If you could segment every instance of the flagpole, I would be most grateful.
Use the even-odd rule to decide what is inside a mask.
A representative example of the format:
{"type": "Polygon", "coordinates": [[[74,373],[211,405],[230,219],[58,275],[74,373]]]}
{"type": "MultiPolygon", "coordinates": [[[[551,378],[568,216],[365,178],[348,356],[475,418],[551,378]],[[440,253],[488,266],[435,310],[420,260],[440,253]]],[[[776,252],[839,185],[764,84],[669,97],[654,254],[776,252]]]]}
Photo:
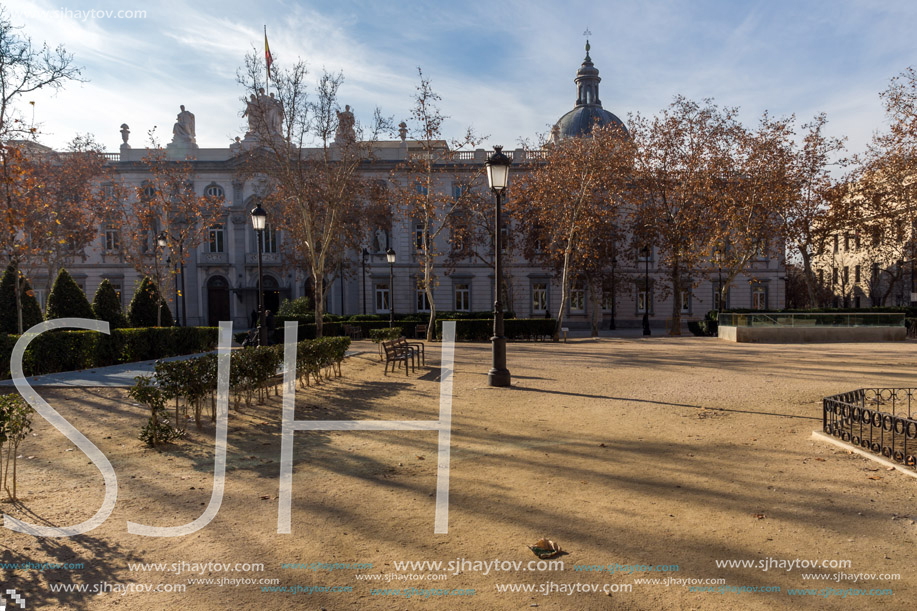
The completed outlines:
{"type": "Polygon", "coordinates": [[[268,46],[266,30],[266,23],[264,26],[265,48],[266,77],[266,88],[265,90],[266,94],[269,94],[270,68],[270,64],[268,60],[269,47],[268,46]]]}

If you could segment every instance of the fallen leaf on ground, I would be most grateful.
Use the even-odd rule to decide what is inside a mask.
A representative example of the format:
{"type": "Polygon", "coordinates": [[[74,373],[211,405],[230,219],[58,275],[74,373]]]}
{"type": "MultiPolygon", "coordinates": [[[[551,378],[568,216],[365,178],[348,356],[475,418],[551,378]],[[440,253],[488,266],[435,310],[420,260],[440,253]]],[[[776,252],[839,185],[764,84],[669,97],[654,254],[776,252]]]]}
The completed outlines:
{"type": "Polygon", "coordinates": [[[764,519],[766,518],[766,514],[762,513],[756,513],[752,515],[759,520],[764,519]]]}
{"type": "Polygon", "coordinates": [[[555,542],[546,538],[542,538],[528,548],[533,551],[534,554],[540,558],[550,558],[557,555],[562,551],[559,545],[555,542]]]}

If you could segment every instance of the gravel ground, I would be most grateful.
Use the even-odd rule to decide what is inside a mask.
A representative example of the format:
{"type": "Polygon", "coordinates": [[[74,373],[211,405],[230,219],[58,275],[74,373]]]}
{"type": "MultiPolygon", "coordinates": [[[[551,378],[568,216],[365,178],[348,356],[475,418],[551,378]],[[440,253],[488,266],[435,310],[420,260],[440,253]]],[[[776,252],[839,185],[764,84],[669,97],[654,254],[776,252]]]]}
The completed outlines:
{"type": "MultiPolygon", "coordinates": [[[[912,609],[917,593],[915,571],[917,532],[917,480],[811,437],[821,426],[821,397],[866,386],[916,386],[914,344],[737,345],[710,338],[577,338],[567,343],[510,343],[508,349],[513,388],[488,388],[489,345],[457,344],[455,351],[448,534],[434,534],[438,433],[427,431],[303,431],[294,433],[292,534],[277,534],[281,397],[272,395],[265,404],[230,410],[226,487],[221,509],[209,526],[180,538],[148,538],[127,533],[127,520],[165,527],[197,519],[212,495],[213,429],[211,425],[160,451],[147,449],[136,439],[146,415],[119,389],[40,389],[43,396],[107,455],[118,475],[118,502],[108,521],[88,534],[66,539],[41,538],[0,530],[0,562],[83,563],[80,569],[0,569],[4,591],[14,587],[32,608],[115,609],[524,609],[912,609]],[[527,547],[545,536],[561,545],[563,569],[540,570],[527,547]],[[185,592],[119,592],[122,586],[185,587],[185,592]],[[263,569],[228,571],[209,563],[263,563],[263,569]],[[72,584],[115,591],[100,594],[51,591],[72,584]],[[266,592],[262,579],[303,592],[266,592]],[[443,562],[442,568],[398,566],[403,561],[443,562]],[[164,570],[130,570],[134,563],[165,563],[164,570]],[[723,580],[696,584],[721,591],[690,591],[688,580],[723,580]],[[827,561],[826,568],[805,569],[795,561],[827,561]],[[717,565],[728,560],[752,561],[753,567],[717,565]],[[891,595],[862,594],[890,588],[891,595]]],[[[342,377],[296,392],[297,419],[435,420],[439,412],[439,344],[428,344],[428,366],[384,377],[372,344],[355,341],[357,355],[345,360],[342,377]]],[[[89,518],[102,503],[102,478],[83,453],[39,417],[32,437],[22,444],[19,468],[20,503],[0,503],[3,512],[34,523],[66,526],[89,518]]]]}

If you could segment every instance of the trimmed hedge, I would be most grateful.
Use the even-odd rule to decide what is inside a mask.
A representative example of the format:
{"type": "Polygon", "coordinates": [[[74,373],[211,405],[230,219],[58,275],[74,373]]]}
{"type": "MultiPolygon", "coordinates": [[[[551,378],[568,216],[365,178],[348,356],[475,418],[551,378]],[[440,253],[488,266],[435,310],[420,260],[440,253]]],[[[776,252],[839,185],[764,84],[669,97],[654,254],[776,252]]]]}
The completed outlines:
{"type": "MultiPolygon", "coordinates": [[[[113,329],[109,335],[86,330],[65,330],[43,333],[32,340],[24,355],[23,368],[26,375],[36,375],[106,366],[115,364],[163,358],[213,350],[217,343],[218,331],[216,327],[154,327],[142,328],[113,329]]],[[[0,375],[5,379],[11,378],[10,358],[14,345],[20,336],[0,334],[0,375]]]]}
{"type": "MultiPolygon", "coordinates": [[[[527,339],[538,340],[552,337],[556,324],[556,319],[510,319],[504,321],[504,334],[507,340],[520,340],[527,339]]],[[[465,320],[456,320],[456,340],[473,341],[489,341],[493,334],[493,318],[489,319],[465,320]]],[[[443,319],[437,319],[436,324],[436,336],[437,340],[442,340],[442,327],[443,319]]]]}

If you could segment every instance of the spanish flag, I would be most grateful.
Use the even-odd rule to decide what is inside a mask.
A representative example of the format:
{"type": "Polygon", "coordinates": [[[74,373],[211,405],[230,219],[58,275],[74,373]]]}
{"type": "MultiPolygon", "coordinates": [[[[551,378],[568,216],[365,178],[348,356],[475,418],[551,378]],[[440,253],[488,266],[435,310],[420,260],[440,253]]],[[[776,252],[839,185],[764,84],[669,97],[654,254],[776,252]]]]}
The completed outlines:
{"type": "Polygon", "coordinates": [[[273,60],[269,47],[266,31],[266,26],[265,24],[264,29],[265,58],[267,70],[267,78],[270,79],[271,77],[271,67],[273,60]]]}

